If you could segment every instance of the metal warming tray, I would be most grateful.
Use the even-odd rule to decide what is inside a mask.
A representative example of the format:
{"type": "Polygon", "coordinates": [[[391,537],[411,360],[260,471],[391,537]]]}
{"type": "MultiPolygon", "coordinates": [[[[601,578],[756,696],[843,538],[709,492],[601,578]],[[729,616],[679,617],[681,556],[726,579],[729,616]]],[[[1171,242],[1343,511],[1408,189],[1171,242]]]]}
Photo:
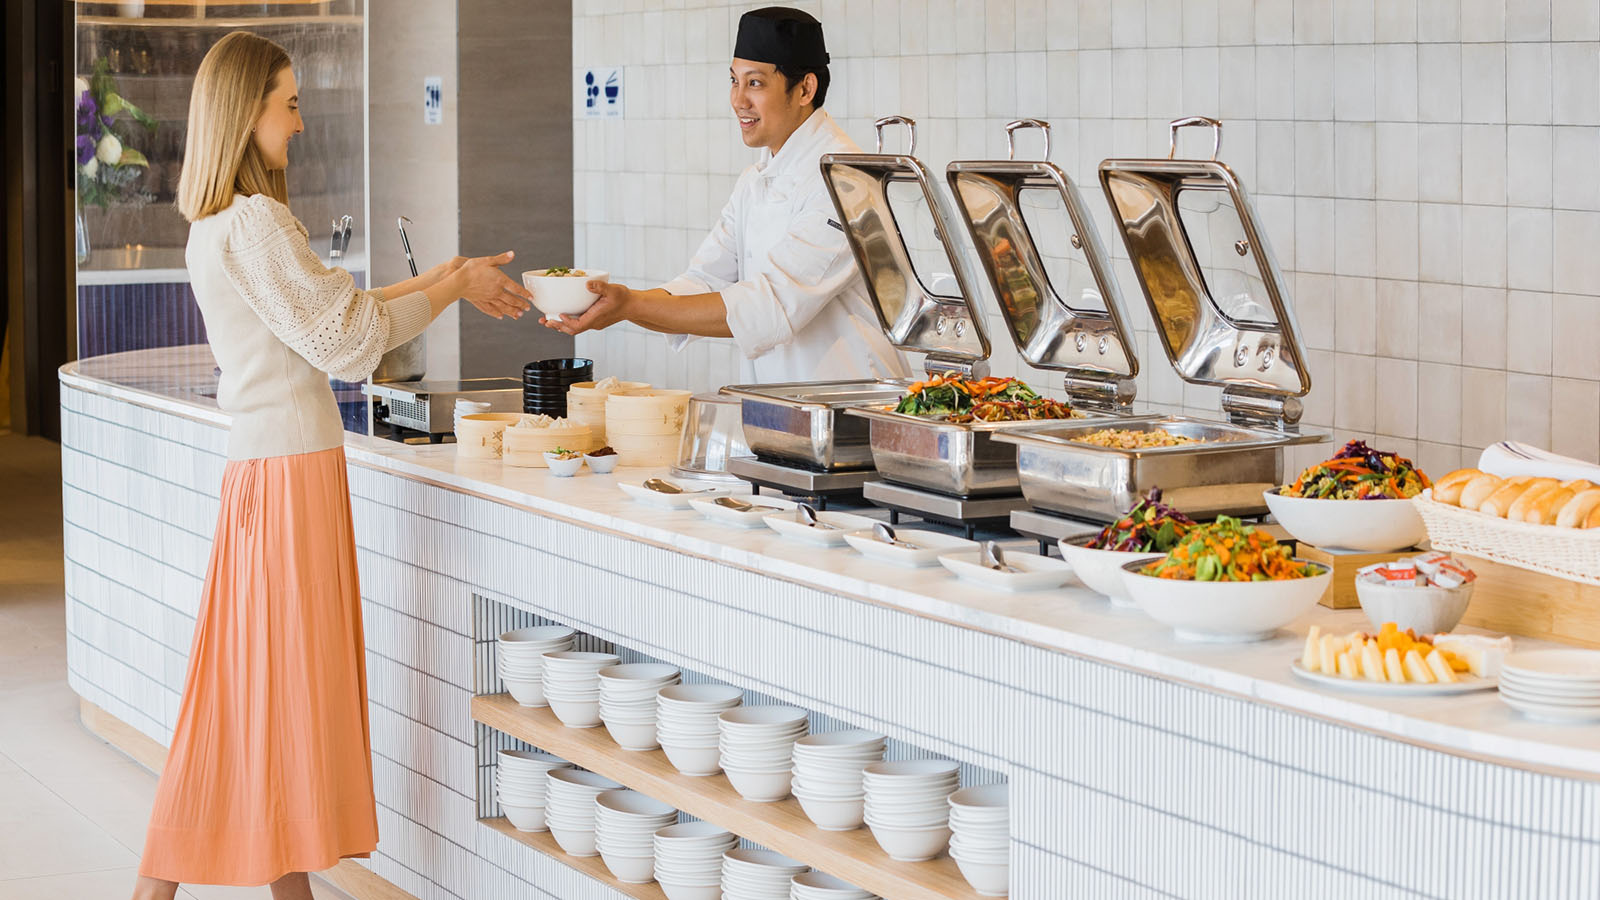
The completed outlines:
{"type": "MultiPolygon", "coordinates": [[[[913,156],[916,140],[914,121],[893,115],[876,122],[878,153],[824,154],[821,166],[852,252],[863,275],[881,326],[897,350],[926,354],[924,365],[929,372],[967,370],[971,360],[987,358],[989,345],[981,320],[967,304],[969,276],[959,265],[928,283],[919,278],[910,256],[917,252],[900,236],[900,228],[915,229],[930,242],[949,245],[948,225],[926,169],[913,156]],[[904,124],[911,131],[907,154],[882,154],[882,131],[890,124],[904,124]]],[[[873,467],[867,422],[840,416],[838,412],[864,406],[896,403],[910,382],[901,380],[733,385],[721,390],[741,399],[747,442],[759,459],[823,471],[867,470],[873,467]]]]}
{"type": "MultiPolygon", "coordinates": [[[[974,242],[986,276],[1000,302],[1002,316],[1018,354],[1029,366],[1063,373],[1065,390],[1073,409],[1097,418],[1129,415],[1138,366],[1117,287],[1086,207],[1071,180],[1051,162],[1010,160],[953,162],[946,172],[958,212],[974,242]]],[[[959,497],[1015,494],[1020,490],[1015,448],[997,441],[999,436],[1057,425],[1066,420],[956,423],[897,413],[883,406],[852,409],[849,415],[870,421],[870,440],[877,469],[889,480],[959,497]]],[[[1049,155],[1049,124],[1027,118],[1006,125],[1009,156],[1015,157],[1013,134],[1023,128],[1041,128],[1049,155]]],[[[859,237],[864,246],[892,246],[904,241],[904,235],[870,232],[859,237]]],[[[962,254],[947,239],[943,247],[953,266],[962,254]]],[[[967,289],[970,314],[977,318],[975,294],[967,289]]],[[[980,364],[989,354],[973,355],[968,365],[980,364]]]]}
{"type": "Polygon", "coordinates": [[[1223,422],[1176,416],[1124,420],[1115,426],[1143,430],[1155,428],[1206,439],[1206,443],[1144,450],[1113,450],[1070,440],[1096,426],[1067,425],[1001,436],[1000,440],[1017,445],[1017,464],[1023,492],[1033,507],[1107,521],[1123,513],[1148,487],[1161,486],[1167,501],[1195,516],[1264,514],[1263,490],[1281,481],[1283,446],[1326,441],[1326,435],[1300,432],[1301,398],[1311,387],[1288,295],[1264,235],[1257,229],[1249,199],[1231,169],[1217,160],[1222,123],[1199,117],[1173,121],[1168,159],[1111,159],[1100,164],[1100,180],[1168,359],[1185,382],[1222,387],[1223,422]],[[1174,159],[1179,128],[1204,124],[1213,128],[1213,152],[1210,160],[1174,159]]]}

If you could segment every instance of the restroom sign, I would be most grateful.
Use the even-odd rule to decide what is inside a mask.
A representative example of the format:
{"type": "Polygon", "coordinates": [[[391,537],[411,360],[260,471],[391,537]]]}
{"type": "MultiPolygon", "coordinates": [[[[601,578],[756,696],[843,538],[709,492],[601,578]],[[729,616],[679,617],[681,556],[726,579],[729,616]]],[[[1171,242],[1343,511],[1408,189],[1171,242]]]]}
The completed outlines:
{"type": "Polygon", "coordinates": [[[619,67],[595,67],[579,71],[577,80],[578,96],[578,109],[584,118],[621,118],[623,114],[623,70],[619,67]]]}

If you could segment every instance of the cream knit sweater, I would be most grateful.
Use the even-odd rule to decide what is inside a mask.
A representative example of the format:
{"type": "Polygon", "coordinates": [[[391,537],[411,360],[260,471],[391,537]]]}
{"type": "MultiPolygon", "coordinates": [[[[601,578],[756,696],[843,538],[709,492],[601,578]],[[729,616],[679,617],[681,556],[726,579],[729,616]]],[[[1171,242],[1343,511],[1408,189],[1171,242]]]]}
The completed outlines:
{"type": "Polygon", "coordinates": [[[264,195],[237,196],[227,209],[192,223],[185,260],[220,373],[217,404],[233,418],[228,451],[232,460],[317,452],[343,445],[343,428],[328,376],[356,382],[371,375],[383,353],[418,335],[431,320],[430,302],[421,291],[385,301],[380,292],[359,290],[346,269],[325,267],[310,247],[308,233],[286,206],[264,195]]]}

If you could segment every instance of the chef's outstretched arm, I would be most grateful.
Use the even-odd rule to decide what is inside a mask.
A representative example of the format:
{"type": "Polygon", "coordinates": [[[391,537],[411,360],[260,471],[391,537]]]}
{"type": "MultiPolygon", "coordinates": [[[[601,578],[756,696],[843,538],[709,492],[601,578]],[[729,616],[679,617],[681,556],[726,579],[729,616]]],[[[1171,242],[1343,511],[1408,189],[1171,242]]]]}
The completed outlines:
{"type": "Polygon", "coordinates": [[[544,325],[571,335],[608,327],[625,320],[658,332],[706,337],[733,337],[727,321],[727,311],[721,293],[711,292],[676,296],[663,289],[636,291],[620,284],[591,281],[587,287],[601,296],[590,308],[579,316],[563,315],[559,320],[543,319],[544,325]]]}

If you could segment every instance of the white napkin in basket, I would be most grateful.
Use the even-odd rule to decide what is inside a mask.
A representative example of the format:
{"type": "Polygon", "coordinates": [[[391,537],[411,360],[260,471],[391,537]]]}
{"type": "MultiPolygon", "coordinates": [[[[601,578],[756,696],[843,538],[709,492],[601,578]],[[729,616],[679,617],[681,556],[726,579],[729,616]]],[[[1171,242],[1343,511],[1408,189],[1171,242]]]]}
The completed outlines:
{"type": "Polygon", "coordinates": [[[1505,478],[1522,475],[1567,480],[1583,478],[1600,485],[1600,465],[1565,456],[1518,442],[1502,441],[1487,447],[1481,454],[1477,466],[1479,470],[1505,478]]]}

